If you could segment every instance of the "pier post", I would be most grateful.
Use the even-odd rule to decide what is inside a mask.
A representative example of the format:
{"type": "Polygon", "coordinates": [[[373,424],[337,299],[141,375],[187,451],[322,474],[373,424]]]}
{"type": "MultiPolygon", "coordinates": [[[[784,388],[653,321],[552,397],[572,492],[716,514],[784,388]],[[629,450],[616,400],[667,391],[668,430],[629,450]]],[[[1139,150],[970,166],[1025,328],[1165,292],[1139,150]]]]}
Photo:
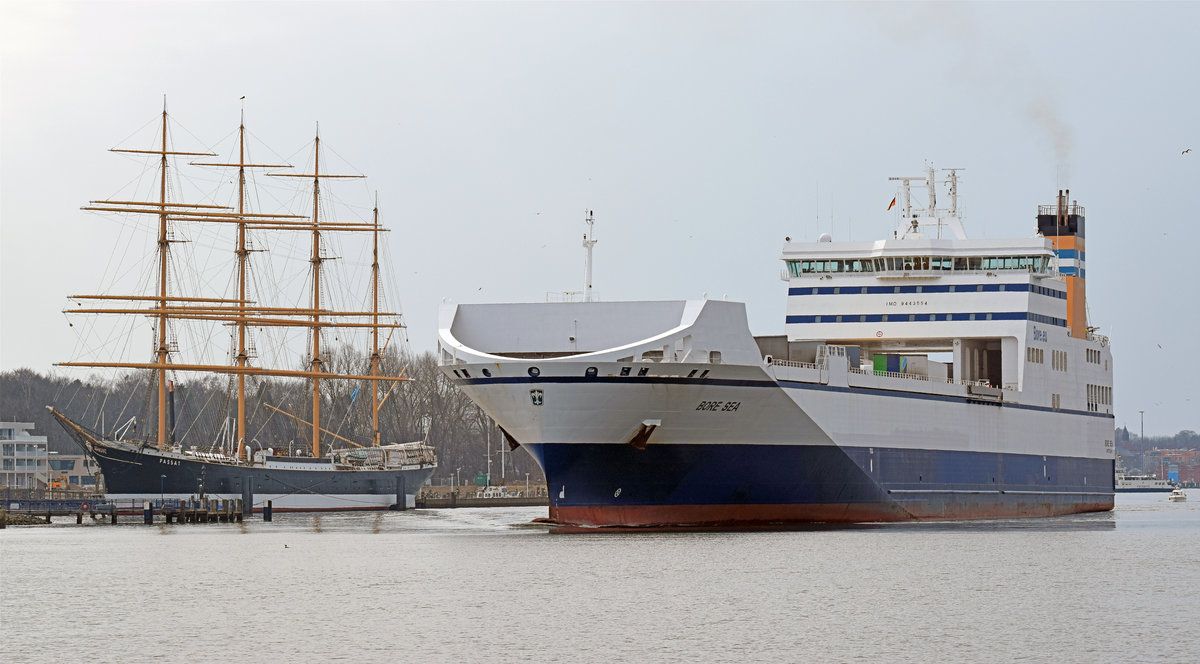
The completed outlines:
{"type": "Polygon", "coordinates": [[[112,526],[113,525],[117,524],[117,514],[116,505],[111,505],[109,511],[111,521],[112,526]]]}
{"type": "Polygon", "coordinates": [[[7,525],[7,510],[0,508],[0,529],[5,529],[7,525]]]}
{"type": "Polygon", "coordinates": [[[149,525],[153,525],[153,509],[152,504],[148,501],[144,501],[143,508],[143,519],[145,524],[149,525]]]}
{"type": "Polygon", "coordinates": [[[81,525],[82,523],[83,514],[82,511],[76,513],[76,521],[77,525],[81,525]]]}
{"type": "Polygon", "coordinates": [[[402,475],[397,475],[396,482],[396,510],[401,511],[405,511],[407,507],[405,477],[402,475]]]}
{"type": "Polygon", "coordinates": [[[272,509],[273,505],[271,500],[268,500],[265,505],[263,511],[263,518],[264,522],[272,522],[272,509]]]}
{"type": "Polygon", "coordinates": [[[251,478],[247,477],[244,482],[241,503],[241,511],[243,516],[247,516],[252,514],[253,504],[253,481],[251,478]]]}

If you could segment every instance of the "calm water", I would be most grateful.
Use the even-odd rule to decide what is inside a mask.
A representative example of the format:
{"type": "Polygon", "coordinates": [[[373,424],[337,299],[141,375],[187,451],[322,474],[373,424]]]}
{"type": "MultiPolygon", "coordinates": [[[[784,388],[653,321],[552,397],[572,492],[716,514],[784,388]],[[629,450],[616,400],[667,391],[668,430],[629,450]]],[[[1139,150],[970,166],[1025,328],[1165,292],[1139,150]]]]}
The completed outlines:
{"type": "Polygon", "coordinates": [[[1170,504],[1163,493],[1121,496],[1113,513],[1038,520],[841,528],[784,532],[706,533],[553,534],[528,522],[545,508],[440,510],[358,515],[277,515],[274,523],[149,526],[60,524],[0,530],[0,662],[179,662],[612,662],[977,661],[1084,662],[1195,661],[1200,649],[1200,490],[1192,490],[1188,503],[1170,504]]]}

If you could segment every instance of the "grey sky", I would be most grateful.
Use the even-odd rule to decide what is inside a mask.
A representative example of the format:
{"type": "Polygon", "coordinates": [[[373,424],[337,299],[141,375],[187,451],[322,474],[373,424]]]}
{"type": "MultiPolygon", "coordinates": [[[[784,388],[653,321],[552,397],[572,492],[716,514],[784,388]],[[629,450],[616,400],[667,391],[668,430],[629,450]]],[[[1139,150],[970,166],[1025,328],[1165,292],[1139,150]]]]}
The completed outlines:
{"type": "Polygon", "coordinates": [[[61,314],[68,294],[95,291],[114,239],[113,224],[78,210],[86,201],[110,195],[138,174],[129,162],[106,151],[156,116],[165,93],[174,119],[210,146],[235,129],[242,94],[250,130],[282,156],[309,142],[317,120],[323,141],[368,177],[365,187],[379,192],[400,292],[413,350],[435,347],[436,307],[444,297],[463,302],[542,300],[547,292],[581,288],[583,210],[596,210],[595,287],[603,300],[711,297],[746,301],[755,334],[782,332],[785,292],[778,259],[784,236],[879,239],[896,223],[885,209],[896,189],[887,176],[919,174],[925,164],[966,168],[960,189],[969,235],[991,237],[1032,235],[1036,210],[1064,186],[1088,211],[1087,260],[1090,321],[1114,339],[1116,423],[1136,429],[1143,409],[1148,434],[1196,428],[1200,393],[1193,383],[1200,300],[1194,266],[1200,172],[1199,4],[484,3],[35,3],[4,0],[0,5],[0,370],[26,366],[43,372],[77,352],[75,333],[61,314]]]}

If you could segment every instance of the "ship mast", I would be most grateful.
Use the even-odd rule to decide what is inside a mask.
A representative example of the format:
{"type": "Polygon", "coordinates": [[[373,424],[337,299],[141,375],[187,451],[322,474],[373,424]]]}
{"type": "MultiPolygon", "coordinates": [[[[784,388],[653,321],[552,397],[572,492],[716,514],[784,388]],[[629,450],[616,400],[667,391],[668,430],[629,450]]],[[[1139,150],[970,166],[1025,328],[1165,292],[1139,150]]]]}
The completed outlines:
{"type": "MultiPolygon", "coordinates": [[[[319,202],[320,172],[320,145],[318,125],[314,146],[313,203],[313,241],[311,262],[313,278],[312,299],[313,316],[311,372],[321,372],[320,340],[320,284],[321,268],[319,202]]],[[[319,378],[314,376],[312,380],[312,458],[320,458],[320,385],[319,378]]]]}
{"type": "MultiPolygon", "coordinates": [[[[168,155],[211,156],[212,153],[181,152],[168,150],[168,115],[165,97],[161,119],[161,141],[159,150],[112,149],[113,152],[155,154],[160,156],[160,167],[159,200],[151,205],[157,208],[159,222],[157,247],[158,259],[158,292],[156,298],[157,335],[155,354],[156,358],[155,367],[157,375],[157,443],[160,450],[165,449],[169,436],[167,417],[167,377],[169,349],[167,341],[167,330],[169,318],[169,311],[167,287],[168,281],[169,244],[168,225],[169,207],[178,207],[167,202],[167,183],[168,155]]],[[[148,212],[147,208],[139,211],[148,212]]]]}
{"type": "MultiPolygon", "coordinates": [[[[246,182],[246,168],[291,168],[286,164],[255,164],[246,162],[244,108],[240,115],[238,134],[238,160],[236,164],[202,163],[193,162],[194,165],[227,167],[236,166],[238,170],[238,181],[236,214],[237,232],[237,281],[238,297],[236,301],[237,314],[234,320],[237,331],[237,351],[235,359],[236,366],[243,368],[248,366],[249,354],[247,346],[248,321],[247,272],[250,251],[247,245],[248,218],[245,204],[247,199],[246,182]]],[[[245,383],[246,373],[237,373],[237,455],[240,460],[246,458],[246,410],[245,383]]]]}
{"type": "MultiPolygon", "coordinates": [[[[169,252],[169,244],[167,234],[166,188],[168,163],[167,158],[167,111],[165,97],[162,115],[159,216],[159,296],[158,307],[159,311],[157,337],[156,360],[159,365],[166,365],[168,357],[168,350],[166,342],[167,314],[167,268],[169,252]]],[[[159,450],[165,449],[168,437],[166,409],[167,390],[166,367],[162,366],[157,370],[158,382],[158,419],[157,433],[159,450]]]]}
{"type": "MultiPolygon", "coordinates": [[[[312,234],[312,250],[310,259],[313,277],[311,318],[312,336],[312,352],[310,373],[312,382],[312,454],[314,458],[320,457],[320,378],[328,376],[320,369],[323,362],[321,355],[321,329],[326,325],[321,322],[321,268],[323,260],[321,253],[321,232],[323,228],[320,218],[320,178],[363,178],[363,175],[328,174],[320,172],[320,140],[318,123],[314,146],[314,172],[310,174],[271,174],[283,176],[308,177],[313,178],[313,205],[311,226],[312,234]]],[[[336,223],[337,227],[354,226],[350,224],[336,223]]],[[[369,325],[377,325],[377,319],[369,325]]]]}
{"type": "Polygon", "coordinates": [[[585,220],[588,226],[588,230],[584,235],[582,246],[586,249],[585,266],[585,277],[584,302],[592,302],[592,252],[593,248],[598,241],[594,239],[594,220],[593,211],[589,210],[585,220]]]}
{"type": "MultiPolygon", "coordinates": [[[[379,227],[378,193],[376,193],[376,199],[373,211],[373,220],[375,228],[373,229],[372,296],[372,346],[370,374],[373,378],[377,377],[381,357],[378,338],[379,330],[379,270],[378,249],[379,227]]],[[[379,402],[377,381],[371,380],[372,404],[372,444],[377,447],[380,445],[380,438],[378,420],[379,402]]]]}

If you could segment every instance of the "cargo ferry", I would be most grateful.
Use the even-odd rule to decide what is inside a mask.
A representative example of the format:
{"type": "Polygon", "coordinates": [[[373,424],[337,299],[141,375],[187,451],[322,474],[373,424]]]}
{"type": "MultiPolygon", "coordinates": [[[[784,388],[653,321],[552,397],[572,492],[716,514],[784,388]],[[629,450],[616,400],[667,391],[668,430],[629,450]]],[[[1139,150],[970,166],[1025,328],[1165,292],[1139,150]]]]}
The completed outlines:
{"type": "Polygon", "coordinates": [[[815,242],[786,242],[781,253],[787,285],[784,335],[753,336],[742,303],[708,300],[621,302],[591,301],[589,235],[585,235],[589,279],[581,302],[443,305],[439,322],[440,369],[500,425],[511,447],[526,449],[543,468],[550,490],[550,520],[578,526],[750,526],[767,524],[1038,517],[1112,509],[1114,492],[1114,432],[1111,345],[1086,320],[1085,210],[1061,190],[1053,204],[1037,207],[1035,234],[1025,239],[969,239],[958,206],[958,170],[929,170],[921,177],[897,178],[900,221],[891,238],[872,242],[836,242],[824,234],[815,242]],[[913,201],[913,189],[924,189],[929,200],[923,208],[913,201]],[[938,208],[937,191],[948,190],[949,206],[938,208]]]}

